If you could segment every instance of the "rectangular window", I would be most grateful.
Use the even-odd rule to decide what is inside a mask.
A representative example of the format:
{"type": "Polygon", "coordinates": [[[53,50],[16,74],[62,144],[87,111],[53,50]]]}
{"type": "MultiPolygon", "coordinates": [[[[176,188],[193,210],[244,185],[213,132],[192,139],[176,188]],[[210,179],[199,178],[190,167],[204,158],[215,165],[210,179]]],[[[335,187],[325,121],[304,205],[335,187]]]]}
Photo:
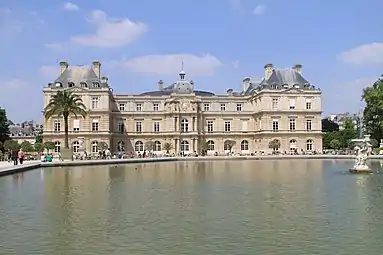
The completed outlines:
{"type": "Polygon", "coordinates": [[[91,105],[92,103],[91,108],[94,109],[98,109],[99,107],[99,97],[93,96],[95,97],[91,97],[91,105]]]}
{"type": "Polygon", "coordinates": [[[306,100],[306,110],[311,110],[312,109],[312,105],[311,100],[307,99],[309,100],[306,100]]]}
{"type": "Polygon", "coordinates": [[[76,133],[80,131],[80,120],[78,119],[74,119],[73,122],[73,132],[76,133]]]}
{"type": "Polygon", "coordinates": [[[307,131],[311,131],[312,129],[312,120],[306,120],[306,129],[307,131]]]}
{"type": "Polygon", "coordinates": [[[279,121],[277,120],[273,120],[272,126],[272,130],[275,132],[279,130],[279,121]]]}
{"type": "Polygon", "coordinates": [[[278,109],[278,100],[279,102],[278,98],[273,98],[272,101],[272,109],[278,109]]]}
{"type": "Polygon", "coordinates": [[[119,122],[118,125],[118,130],[119,134],[124,134],[125,132],[125,126],[123,122],[119,122]]]}
{"type": "Polygon", "coordinates": [[[220,107],[221,111],[226,111],[226,104],[225,103],[221,103],[220,107]]]}
{"type": "Polygon", "coordinates": [[[54,123],[54,133],[60,133],[61,128],[61,124],[59,120],[55,120],[54,123]]]}
{"type": "Polygon", "coordinates": [[[94,132],[98,132],[99,130],[99,120],[97,119],[93,119],[92,122],[92,131],[94,132]]]}
{"type": "Polygon", "coordinates": [[[136,111],[142,111],[142,104],[140,103],[136,103],[136,111]]]}
{"type": "Polygon", "coordinates": [[[160,132],[160,124],[157,120],[155,123],[154,121],[154,132],[156,133],[160,132]]]}
{"type": "Polygon", "coordinates": [[[138,121],[136,123],[136,131],[137,133],[141,133],[142,131],[142,122],[138,121]]]}
{"type": "Polygon", "coordinates": [[[211,121],[207,121],[207,132],[209,133],[213,133],[213,125],[214,125],[213,121],[209,120],[211,121]]]}
{"type": "Polygon", "coordinates": [[[243,107],[244,106],[240,103],[238,103],[236,107],[236,110],[239,112],[241,112],[243,107]]]}
{"type": "Polygon", "coordinates": [[[291,118],[289,121],[289,130],[291,131],[295,131],[296,129],[296,122],[295,118],[291,118]]]}
{"type": "Polygon", "coordinates": [[[119,110],[121,111],[125,111],[126,107],[126,104],[124,103],[119,103],[119,110]]]}
{"type": "Polygon", "coordinates": [[[209,103],[205,103],[204,106],[204,111],[210,111],[210,104],[209,103]]]}
{"type": "Polygon", "coordinates": [[[289,101],[289,109],[295,109],[295,99],[294,98],[290,98],[289,101]]]}
{"type": "Polygon", "coordinates": [[[231,122],[229,121],[225,121],[225,126],[224,124],[225,132],[230,132],[231,130],[231,122]]]}
{"type": "Polygon", "coordinates": [[[153,111],[159,111],[159,104],[157,103],[153,103],[153,111]]]}

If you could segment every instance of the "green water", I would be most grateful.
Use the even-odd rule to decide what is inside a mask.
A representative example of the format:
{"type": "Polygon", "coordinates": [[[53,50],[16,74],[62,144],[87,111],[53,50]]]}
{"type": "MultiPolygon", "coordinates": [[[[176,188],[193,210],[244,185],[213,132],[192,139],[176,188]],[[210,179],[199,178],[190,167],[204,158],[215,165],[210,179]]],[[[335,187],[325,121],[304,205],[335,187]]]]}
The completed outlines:
{"type": "Polygon", "coordinates": [[[110,255],[161,254],[179,254],[212,255],[216,254],[307,255],[315,254],[332,255],[381,255],[383,250],[383,162],[370,162],[372,168],[382,173],[367,175],[350,175],[347,171],[352,165],[352,161],[310,160],[290,160],[266,161],[230,161],[159,163],[134,165],[43,169],[0,178],[0,254],[9,255],[38,255],[106,254],[110,255]]]}

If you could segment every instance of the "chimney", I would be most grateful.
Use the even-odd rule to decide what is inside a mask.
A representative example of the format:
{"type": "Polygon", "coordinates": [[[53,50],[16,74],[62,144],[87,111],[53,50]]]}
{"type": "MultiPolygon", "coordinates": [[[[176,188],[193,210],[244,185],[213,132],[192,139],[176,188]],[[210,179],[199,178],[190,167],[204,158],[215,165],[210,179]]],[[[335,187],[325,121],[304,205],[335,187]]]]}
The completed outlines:
{"type": "Polygon", "coordinates": [[[163,86],[164,82],[161,80],[160,80],[156,83],[158,84],[158,88],[159,90],[163,90],[163,86]]]}
{"type": "Polygon", "coordinates": [[[274,68],[273,64],[269,63],[270,64],[266,64],[264,67],[265,71],[265,79],[268,80],[272,74],[272,73],[274,69],[274,68]]]}
{"type": "Polygon", "coordinates": [[[60,64],[60,74],[64,73],[67,69],[69,65],[68,64],[66,61],[61,61],[60,64]]]}
{"type": "Polygon", "coordinates": [[[92,66],[93,65],[92,69],[98,78],[102,77],[101,76],[101,63],[98,61],[96,60],[92,62],[92,66]]]}
{"type": "Polygon", "coordinates": [[[301,72],[302,66],[301,64],[300,64],[295,64],[292,68],[292,69],[300,74],[303,72],[301,72]]]}
{"type": "Polygon", "coordinates": [[[227,95],[230,96],[234,95],[233,94],[233,89],[228,89],[227,91],[227,95]]]}
{"type": "Polygon", "coordinates": [[[248,77],[247,77],[243,79],[243,92],[247,91],[250,86],[251,82],[250,84],[251,79],[248,77]]]}

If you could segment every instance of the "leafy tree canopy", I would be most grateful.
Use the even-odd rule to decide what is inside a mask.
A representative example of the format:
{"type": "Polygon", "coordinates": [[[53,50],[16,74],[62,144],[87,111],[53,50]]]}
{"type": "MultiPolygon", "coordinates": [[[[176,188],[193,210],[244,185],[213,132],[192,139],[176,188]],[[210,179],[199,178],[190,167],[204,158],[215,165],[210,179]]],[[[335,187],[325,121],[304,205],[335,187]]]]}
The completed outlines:
{"type": "Polygon", "coordinates": [[[366,128],[367,133],[371,135],[371,137],[379,141],[383,138],[383,79],[379,78],[371,87],[368,87],[363,90],[362,99],[366,104],[364,111],[364,117],[363,115],[365,130],[366,128]]]}
{"type": "Polygon", "coordinates": [[[18,150],[20,149],[20,145],[17,141],[13,140],[7,140],[3,143],[5,144],[3,145],[5,150],[11,150],[13,151],[18,150]]]}
{"type": "Polygon", "coordinates": [[[328,132],[339,131],[339,125],[336,123],[332,121],[327,118],[323,118],[325,119],[322,119],[322,132],[328,132]]]}
{"type": "Polygon", "coordinates": [[[0,108],[0,142],[4,142],[9,139],[10,130],[9,129],[9,122],[6,113],[5,109],[0,108]]]}
{"type": "Polygon", "coordinates": [[[25,152],[30,152],[34,151],[34,147],[32,145],[29,141],[23,141],[20,145],[21,149],[25,152]]]}

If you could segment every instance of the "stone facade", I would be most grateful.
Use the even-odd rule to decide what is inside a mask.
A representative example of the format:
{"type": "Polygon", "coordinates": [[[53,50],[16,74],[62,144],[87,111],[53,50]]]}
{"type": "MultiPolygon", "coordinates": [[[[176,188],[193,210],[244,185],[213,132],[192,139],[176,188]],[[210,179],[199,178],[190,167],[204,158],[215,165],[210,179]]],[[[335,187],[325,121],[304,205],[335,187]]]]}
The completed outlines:
{"type": "MultiPolygon", "coordinates": [[[[322,151],[321,115],[322,111],[321,98],[321,91],[306,81],[301,74],[301,66],[297,65],[290,69],[275,69],[271,64],[265,65],[265,78],[259,81],[253,81],[249,78],[244,78],[242,91],[236,92],[230,88],[225,94],[217,95],[210,92],[195,90],[194,82],[185,80],[186,73],[182,70],[178,81],[168,86],[164,86],[164,82],[160,79],[157,90],[143,93],[138,95],[114,94],[106,77],[101,77],[101,64],[96,60],[91,67],[69,67],[66,62],[61,62],[60,74],[58,78],[44,89],[44,107],[48,104],[51,95],[62,89],[71,90],[81,97],[89,112],[86,119],[71,117],[69,121],[69,129],[70,143],[75,153],[79,150],[79,140],[84,140],[84,148],[89,153],[98,153],[97,143],[104,142],[108,144],[112,152],[125,151],[142,152],[148,142],[155,144],[154,153],[165,153],[164,144],[169,142],[172,146],[170,153],[178,154],[181,150],[186,154],[205,148],[209,154],[223,154],[229,151],[228,141],[233,142],[232,152],[246,154],[263,152],[267,154],[275,150],[288,153],[292,151],[305,152],[322,151]],[[280,148],[269,148],[272,140],[279,140],[280,148]]],[[[44,122],[44,139],[55,142],[57,152],[64,143],[64,124],[61,118],[52,118],[44,122]]]]}

